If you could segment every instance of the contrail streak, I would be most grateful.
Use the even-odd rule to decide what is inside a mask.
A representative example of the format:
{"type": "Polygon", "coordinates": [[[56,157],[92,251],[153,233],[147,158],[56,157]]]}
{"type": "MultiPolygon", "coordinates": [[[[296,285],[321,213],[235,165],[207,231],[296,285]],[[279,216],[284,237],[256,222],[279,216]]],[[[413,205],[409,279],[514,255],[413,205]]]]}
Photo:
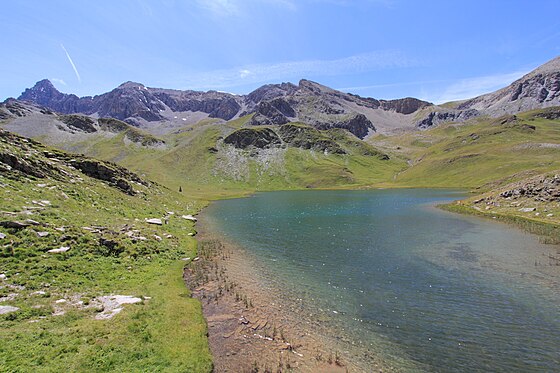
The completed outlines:
{"type": "Polygon", "coordinates": [[[81,83],[81,78],[79,73],[71,57],[66,49],[62,43],[61,42],[61,46],[67,57],[76,75],[79,82],[81,83]]]}

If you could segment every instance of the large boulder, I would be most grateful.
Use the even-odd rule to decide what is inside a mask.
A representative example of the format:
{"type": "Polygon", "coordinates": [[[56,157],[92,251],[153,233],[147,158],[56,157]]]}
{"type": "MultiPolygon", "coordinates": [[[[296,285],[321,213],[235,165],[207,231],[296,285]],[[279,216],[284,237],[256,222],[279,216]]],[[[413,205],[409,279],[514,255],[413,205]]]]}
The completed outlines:
{"type": "Polygon", "coordinates": [[[336,154],[345,154],[345,151],[341,148],[337,142],[324,135],[318,130],[314,128],[297,124],[287,124],[279,127],[278,131],[283,142],[293,147],[305,149],[311,149],[336,154]]]}
{"type": "Polygon", "coordinates": [[[281,141],[277,134],[271,128],[243,128],[232,133],[224,139],[224,143],[232,145],[237,148],[241,149],[245,149],[252,146],[253,147],[262,149],[271,147],[275,145],[280,145],[281,141]]]}

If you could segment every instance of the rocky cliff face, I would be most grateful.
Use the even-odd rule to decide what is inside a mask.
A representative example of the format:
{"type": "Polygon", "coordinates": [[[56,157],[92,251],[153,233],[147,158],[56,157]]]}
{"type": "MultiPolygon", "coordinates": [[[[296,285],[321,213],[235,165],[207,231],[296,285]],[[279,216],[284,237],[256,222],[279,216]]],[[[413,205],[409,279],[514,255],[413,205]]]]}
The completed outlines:
{"type": "Polygon", "coordinates": [[[418,128],[427,128],[445,122],[467,120],[475,116],[484,115],[492,117],[498,117],[508,114],[513,114],[525,111],[550,107],[560,106],[560,57],[557,57],[519,79],[508,86],[497,91],[470,99],[463,102],[454,109],[443,109],[436,112],[431,112],[417,123],[418,128]]]}
{"type": "Polygon", "coordinates": [[[467,101],[458,106],[457,109],[461,110],[468,109],[474,109],[491,116],[498,116],[536,109],[560,105],[560,56],[532,71],[510,85],[495,92],[477,97],[467,101]]]}
{"type": "Polygon", "coordinates": [[[434,111],[430,112],[424,119],[420,120],[417,124],[418,128],[425,129],[435,126],[442,123],[449,122],[462,122],[480,115],[479,111],[472,109],[468,109],[464,110],[456,110],[434,111]]]}

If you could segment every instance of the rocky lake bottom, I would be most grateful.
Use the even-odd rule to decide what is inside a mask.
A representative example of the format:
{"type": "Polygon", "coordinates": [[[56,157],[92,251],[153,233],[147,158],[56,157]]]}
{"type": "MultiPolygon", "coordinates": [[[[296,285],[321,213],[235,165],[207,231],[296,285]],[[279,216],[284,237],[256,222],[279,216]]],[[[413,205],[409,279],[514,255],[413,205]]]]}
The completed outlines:
{"type": "Polygon", "coordinates": [[[274,371],[288,366],[304,371],[450,371],[541,372],[554,371],[560,363],[560,280],[560,268],[547,260],[550,254],[557,253],[559,247],[540,244],[537,238],[502,223],[440,211],[433,204],[460,198],[465,194],[451,190],[417,190],[335,191],[307,191],[259,193],[249,198],[218,201],[205,210],[201,217],[202,237],[213,250],[215,280],[199,284],[198,291],[208,320],[211,345],[220,371],[234,371],[243,361],[249,371],[254,364],[274,371]],[[218,298],[220,292],[229,295],[218,298]]]}

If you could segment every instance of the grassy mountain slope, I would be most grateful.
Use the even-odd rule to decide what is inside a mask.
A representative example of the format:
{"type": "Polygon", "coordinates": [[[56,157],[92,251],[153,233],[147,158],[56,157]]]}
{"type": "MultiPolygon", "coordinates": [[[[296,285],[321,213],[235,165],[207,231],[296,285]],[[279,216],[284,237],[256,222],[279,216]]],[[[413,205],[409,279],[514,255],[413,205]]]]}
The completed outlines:
{"type": "Polygon", "coordinates": [[[0,245],[0,288],[1,306],[18,307],[17,311],[0,314],[0,365],[3,371],[29,371],[44,372],[67,371],[211,371],[211,358],[206,339],[206,328],[198,301],[191,299],[182,281],[183,257],[194,257],[196,253],[193,222],[182,218],[182,214],[197,212],[201,204],[154,183],[146,182],[118,166],[64,153],[9,133],[0,131],[0,245]],[[102,296],[123,295],[138,297],[139,303],[123,305],[123,311],[108,319],[97,319],[111,314],[115,306],[104,302],[102,296]],[[166,217],[169,224],[158,225],[148,224],[145,219],[166,217]]]}
{"type": "Polygon", "coordinates": [[[391,149],[408,158],[410,167],[396,176],[394,182],[401,186],[428,187],[453,187],[489,189],[496,185],[502,184],[525,177],[560,168],[560,127],[558,119],[547,119],[542,116],[547,111],[540,110],[509,116],[494,119],[484,119],[472,120],[465,124],[446,124],[433,129],[389,138],[379,137],[372,140],[377,147],[391,149]]]}
{"type": "MultiPolygon", "coordinates": [[[[123,143],[123,133],[109,138],[98,138],[94,141],[67,143],[66,148],[98,158],[116,162],[176,190],[180,187],[194,197],[209,199],[242,194],[257,190],[346,187],[362,186],[390,179],[392,175],[406,167],[405,160],[399,157],[387,156],[372,146],[359,140],[344,130],[336,129],[321,131],[299,124],[289,124],[305,131],[289,143],[269,148],[238,148],[224,143],[223,139],[233,132],[246,127],[247,117],[224,124],[215,120],[205,120],[193,126],[185,126],[164,137],[167,147],[145,147],[123,143]],[[313,146],[321,141],[340,149],[343,154],[329,153],[313,146]]],[[[249,126],[251,132],[263,127],[249,126]]]]}

